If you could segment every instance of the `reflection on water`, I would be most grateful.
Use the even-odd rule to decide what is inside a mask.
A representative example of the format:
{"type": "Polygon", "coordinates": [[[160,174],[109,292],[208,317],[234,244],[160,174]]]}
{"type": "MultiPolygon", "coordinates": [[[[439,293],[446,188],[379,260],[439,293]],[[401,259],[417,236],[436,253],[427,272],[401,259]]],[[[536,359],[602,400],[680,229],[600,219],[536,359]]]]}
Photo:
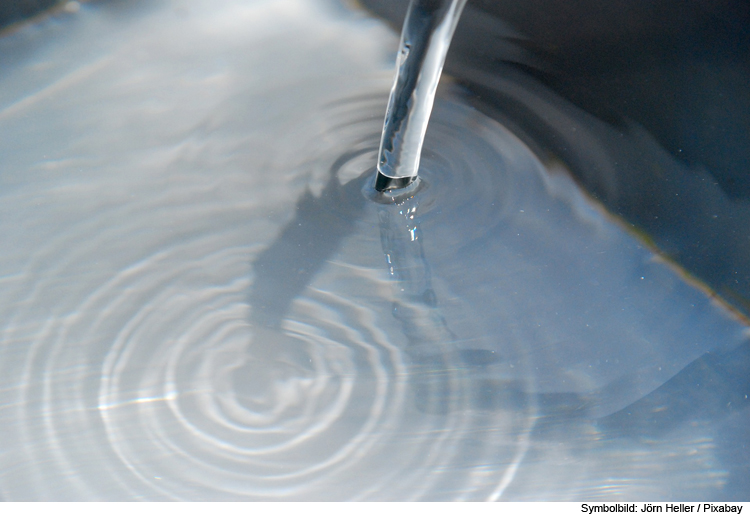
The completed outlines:
{"type": "Polygon", "coordinates": [[[439,95],[422,162],[423,188],[411,198],[387,204],[372,201],[361,192],[373,175],[396,38],[377,22],[326,1],[194,2],[179,7],[86,5],[74,18],[40,23],[0,39],[5,65],[0,73],[0,154],[6,165],[0,186],[4,254],[0,260],[1,335],[0,494],[4,499],[465,499],[747,499],[747,460],[741,449],[747,430],[748,330],[585,197],[563,169],[543,166],[530,149],[500,124],[469,106],[462,91],[448,87],[439,95]]]}
{"type": "MultiPolygon", "coordinates": [[[[750,100],[744,96],[750,81],[750,11],[747,1],[690,2],[678,7],[670,0],[653,0],[644,3],[610,2],[604,7],[596,0],[579,0],[574,4],[552,0],[470,0],[461,18],[446,63],[446,71],[471,91],[471,103],[515,132],[547,163],[564,162],[575,179],[610,210],[645,233],[667,254],[750,317],[750,148],[750,100]]],[[[400,28],[407,3],[397,0],[361,0],[364,5],[400,28]]]]}

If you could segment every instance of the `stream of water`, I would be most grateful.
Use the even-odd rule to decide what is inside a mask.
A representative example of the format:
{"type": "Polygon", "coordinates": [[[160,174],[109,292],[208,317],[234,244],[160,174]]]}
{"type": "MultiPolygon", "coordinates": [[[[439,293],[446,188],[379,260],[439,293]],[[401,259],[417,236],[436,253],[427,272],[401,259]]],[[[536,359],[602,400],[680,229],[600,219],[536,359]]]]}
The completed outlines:
{"type": "Polygon", "coordinates": [[[416,0],[411,2],[403,26],[396,65],[396,72],[385,117],[378,157],[378,172],[374,187],[378,192],[406,187],[417,177],[423,143],[440,77],[452,36],[467,0],[454,0],[428,1],[416,0]]]}
{"type": "Polygon", "coordinates": [[[91,3],[0,36],[0,237],[0,470],[0,498],[7,500],[669,500],[748,498],[741,450],[749,425],[743,387],[749,350],[747,326],[581,192],[564,167],[543,164],[523,140],[473,106],[464,90],[446,81],[437,91],[419,168],[420,190],[392,190],[385,201],[371,201],[383,114],[386,110],[398,37],[379,20],[330,0],[195,0],[175,2],[91,3]]]}

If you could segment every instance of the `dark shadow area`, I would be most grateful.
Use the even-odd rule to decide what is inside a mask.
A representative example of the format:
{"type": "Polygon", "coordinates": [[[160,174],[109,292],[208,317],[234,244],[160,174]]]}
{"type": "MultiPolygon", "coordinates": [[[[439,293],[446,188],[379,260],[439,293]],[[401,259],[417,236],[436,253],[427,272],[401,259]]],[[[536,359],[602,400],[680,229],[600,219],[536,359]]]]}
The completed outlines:
{"type": "MultiPolygon", "coordinates": [[[[389,263],[394,286],[401,285],[404,305],[394,300],[392,315],[400,324],[408,344],[405,351],[410,379],[413,383],[414,403],[417,409],[428,414],[443,415],[457,409],[495,410],[501,408],[525,409],[529,403],[528,395],[516,384],[499,384],[486,374],[487,369],[501,361],[501,356],[494,351],[479,349],[457,349],[452,346],[453,335],[439,310],[438,301],[430,285],[429,265],[422,249],[421,238],[411,239],[411,229],[418,225],[418,220],[401,224],[393,221],[399,218],[398,207],[386,205],[380,216],[384,266],[389,263]],[[468,395],[458,395],[452,383],[457,367],[466,370],[473,385],[468,395]],[[389,207],[395,209],[390,215],[385,213],[389,207]]],[[[363,188],[373,177],[374,169],[342,186],[336,176],[340,167],[352,156],[348,154],[341,157],[333,167],[328,182],[318,197],[306,190],[295,206],[295,214],[268,248],[264,250],[251,265],[255,275],[248,298],[251,309],[250,321],[266,329],[279,330],[295,298],[299,296],[340,247],[344,239],[354,232],[355,224],[365,211],[363,188]]]]}
{"type": "Polygon", "coordinates": [[[5,0],[0,3],[0,29],[31,17],[62,2],[59,0],[5,0]]]}
{"type": "Polygon", "coordinates": [[[271,245],[261,253],[252,265],[255,277],[248,296],[251,309],[251,321],[266,327],[277,328],[288,311],[293,300],[300,295],[316,274],[339,248],[344,239],[354,231],[356,221],[363,214],[365,198],[362,193],[363,177],[355,179],[342,186],[336,174],[340,167],[350,158],[348,154],[333,165],[331,176],[319,198],[307,191],[297,203],[294,216],[271,245]]]}
{"type": "MultiPolygon", "coordinates": [[[[740,0],[713,2],[665,0],[637,3],[619,0],[603,4],[594,0],[557,1],[470,0],[452,42],[445,69],[468,89],[468,98],[475,107],[512,129],[548,164],[563,162],[587,191],[744,314],[750,317],[750,97],[750,3],[740,0]]],[[[408,2],[397,0],[362,0],[367,9],[389,21],[398,32],[408,2]]]]}

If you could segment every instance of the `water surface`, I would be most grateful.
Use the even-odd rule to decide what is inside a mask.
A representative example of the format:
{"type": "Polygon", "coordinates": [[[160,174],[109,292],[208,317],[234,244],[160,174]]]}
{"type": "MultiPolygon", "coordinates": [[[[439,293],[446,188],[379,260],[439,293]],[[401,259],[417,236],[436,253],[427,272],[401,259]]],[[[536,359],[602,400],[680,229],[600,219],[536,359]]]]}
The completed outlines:
{"type": "Polygon", "coordinates": [[[545,166],[517,136],[470,105],[463,91],[447,83],[437,98],[420,170],[427,185],[412,198],[390,204],[373,203],[364,192],[373,177],[397,37],[381,23],[332,1],[185,2],[85,5],[78,13],[44,20],[0,38],[0,133],[2,230],[0,380],[0,495],[7,500],[498,500],[746,499],[741,442],[746,436],[747,327],[583,194],[563,167],[545,166]]]}

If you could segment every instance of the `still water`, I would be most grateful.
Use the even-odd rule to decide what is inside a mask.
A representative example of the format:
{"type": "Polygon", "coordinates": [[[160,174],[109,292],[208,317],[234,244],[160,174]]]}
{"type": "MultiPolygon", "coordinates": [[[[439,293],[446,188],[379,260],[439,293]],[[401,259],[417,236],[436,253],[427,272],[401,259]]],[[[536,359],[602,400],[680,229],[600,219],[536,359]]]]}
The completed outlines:
{"type": "Polygon", "coordinates": [[[0,38],[0,202],[2,254],[0,258],[0,496],[5,500],[747,500],[748,375],[748,327],[580,190],[562,165],[543,164],[529,147],[500,123],[475,109],[465,91],[444,78],[426,137],[420,172],[425,185],[415,195],[388,202],[371,200],[371,186],[398,38],[391,29],[363,12],[330,0],[185,1],[95,3],[21,28],[0,38]]]}

